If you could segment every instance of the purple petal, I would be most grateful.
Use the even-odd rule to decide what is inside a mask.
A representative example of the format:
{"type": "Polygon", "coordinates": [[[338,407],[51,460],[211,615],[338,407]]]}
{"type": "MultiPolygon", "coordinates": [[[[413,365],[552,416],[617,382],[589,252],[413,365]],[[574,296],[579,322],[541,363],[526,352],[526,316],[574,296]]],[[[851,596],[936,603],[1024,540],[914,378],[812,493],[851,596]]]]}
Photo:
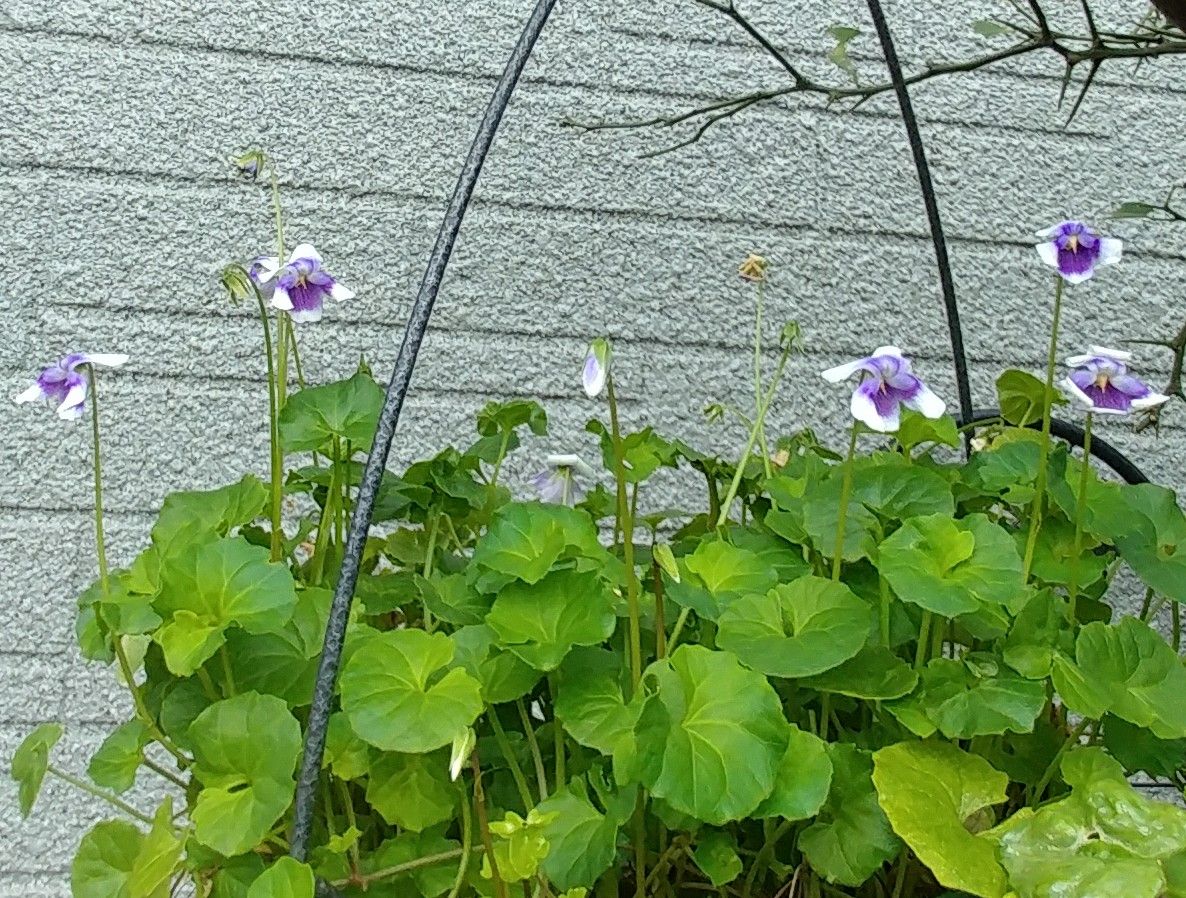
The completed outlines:
{"type": "Polygon", "coordinates": [[[874,376],[863,381],[853,393],[851,410],[854,417],[875,431],[888,433],[896,431],[900,423],[900,407],[902,400],[902,392],[886,386],[874,376]]]}

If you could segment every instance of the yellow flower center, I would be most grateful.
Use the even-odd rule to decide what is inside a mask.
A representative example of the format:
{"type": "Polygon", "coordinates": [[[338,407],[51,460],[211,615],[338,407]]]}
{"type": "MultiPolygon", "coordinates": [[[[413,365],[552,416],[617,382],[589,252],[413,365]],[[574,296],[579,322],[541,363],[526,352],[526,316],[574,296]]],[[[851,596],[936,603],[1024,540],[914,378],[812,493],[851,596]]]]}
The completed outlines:
{"type": "Polygon", "coordinates": [[[1077,252],[1079,245],[1079,236],[1076,234],[1072,234],[1067,237],[1066,249],[1072,252],[1077,252]]]}

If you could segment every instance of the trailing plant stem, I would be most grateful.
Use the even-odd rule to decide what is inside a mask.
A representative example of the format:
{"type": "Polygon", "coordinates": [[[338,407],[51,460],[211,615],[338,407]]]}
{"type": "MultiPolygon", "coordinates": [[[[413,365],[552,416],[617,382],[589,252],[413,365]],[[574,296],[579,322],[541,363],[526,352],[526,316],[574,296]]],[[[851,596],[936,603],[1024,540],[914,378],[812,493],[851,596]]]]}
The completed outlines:
{"type": "Polygon", "coordinates": [[[1068,618],[1073,629],[1076,622],[1076,606],[1079,593],[1079,576],[1084,520],[1087,503],[1087,492],[1089,484],[1093,415],[1089,412],[1085,419],[1084,430],[1083,453],[1075,515],[1073,551],[1068,592],[1069,597],[1068,618]]]}
{"type": "Polygon", "coordinates": [[[854,422],[851,433],[848,451],[845,463],[840,497],[838,509],[838,522],[831,576],[833,582],[839,582],[843,561],[843,554],[846,531],[848,507],[851,497],[856,448],[859,432],[859,426],[854,422]]]}
{"type": "Polygon", "coordinates": [[[490,722],[498,746],[506,761],[526,810],[530,810],[534,805],[525,775],[514,754],[506,733],[493,707],[487,706],[487,718],[490,722]]]}
{"type": "Polygon", "coordinates": [[[1048,483],[1048,466],[1050,450],[1052,413],[1054,398],[1054,382],[1057,363],[1058,340],[1061,322],[1064,282],[1060,275],[1056,275],[1054,305],[1051,336],[1048,353],[1041,434],[1039,463],[1023,565],[1023,576],[1027,581],[1031,571],[1038,533],[1040,529],[1048,483]]]}
{"type": "Polygon", "coordinates": [[[926,662],[929,647],[930,635],[930,631],[932,623],[932,612],[923,610],[922,615],[914,665],[916,669],[921,669],[926,662]]]}
{"type": "Polygon", "coordinates": [[[611,420],[611,432],[614,456],[618,514],[621,523],[623,554],[627,580],[626,584],[629,619],[629,658],[631,678],[631,696],[637,691],[642,669],[640,586],[634,564],[634,521],[627,495],[625,460],[613,377],[611,373],[607,378],[607,396],[611,420]]]}
{"type": "Polygon", "coordinates": [[[267,368],[270,460],[271,520],[270,557],[273,562],[279,561],[283,556],[282,501],[283,456],[279,438],[276,368],[270,321],[265,302],[255,282],[251,281],[256,300],[263,333],[267,368]]]}
{"type": "Polygon", "coordinates": [[[466,797],[463,790],[462,799],[460,803],[462,817],[461,826],[462,842],[461,855],[457,873],[453,885],[446,898],[457,898],[464,884],[468,868],[469,860],[472,853],[472,814],[467,797],[466,797]]]}
{"type": "Polygon", "coordinates": [[[74,787],[106,802],[131,817],[152,827],[154,820],[150,817],[142,813],[128,803],[80,778],[74,776],[62,770],[51,763],[46,768],[48,772],[74,787]]]}
{"type": "MultiPolygon", "coordinates": [[[[516,700],[516,706],[533,761],[537,778],[540,800],[544,800],[548,794],[546,771],[536,733],[524,701],[520,698],[516,700]]],[[[530,810],[530,803],[526,809],[530,810]]]]}

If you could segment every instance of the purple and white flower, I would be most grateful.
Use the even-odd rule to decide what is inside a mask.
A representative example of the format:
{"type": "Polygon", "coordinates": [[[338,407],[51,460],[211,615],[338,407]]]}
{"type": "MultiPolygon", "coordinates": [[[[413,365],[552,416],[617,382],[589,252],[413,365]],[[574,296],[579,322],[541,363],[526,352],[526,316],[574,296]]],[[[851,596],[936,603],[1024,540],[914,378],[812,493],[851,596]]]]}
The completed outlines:
{"type": "Polygon", "coordinates": [[[1086,223],[1068,219],[1036,234],[1045,241],[1036,246],[1038,254],[1045,263],[1057,270],[1067,284],[1077,284],[1090,279],[1098,266],[1114,264],[1120,261],[1123,247],[1122,241],[1116,238],[1102,237],[1086,223]]]}
{"type": "Polygon", "coordinates": [[[89,387],[87,373],[79,368],[86,365],[106,367],[118,367],[127,362],[129,356],[122,354],[88,353],[72,353],[42,370],[35,383],[22,393],[15,397],[17,404],[41,400],[55,404],[59,417],[67,420],[80,418],[84,413],[89,387]]]}
{"type": "Polygon", "coordinates": [[[583,387],[590,398],[597,398],[605,388],[611,364],[612,352],[608,338],[597,338],[591,343],[587,352],[582,374],[583,387]]]}
{"type": "Polygon", "coordinates": [[[278,258],[274,256],[261,255],[254,258],[247,264],[246,269],[249,277],[259,291],[264,300],[269,302],[272,300],[275,288],[274,278],[279,268],[278,258]]]}
{"type": "Polygon", "coordinates": [[[1065,393],[1089,412],[1105,414],[1122,415],[1159,406],[1169,400],[1169,396],[1155,392],[1145,383],[1129,372],[1128,365],[1132,358],[1131,353],[1092,345],[1089,353],[1068,358],[1066,363],[1075,370],[1060,384],[1065,393]]]}
{"type": "Polygon", "coordinates": [[[315,322],[321,319],[326,296],[338,301],[352,299],[355,293],[335,280],[324,267],[322,258],[311,244],[301,244],[295,248],[286,265],[280,266],[277,257],[258,257],[252,262],[248,273],[261,285],[270,285],[272,289],[270,301],[273,307],[288,312],[294,322],[315,322]]]}
{"type": "Polygon", "coordinates": [[[862,379],[852,397],[851,410],[854,418],[876,432],[891,433],[898,431],[902,405],[913,409],[932,419],[941,417],[946,409],[945,403],[912,372],[911,363],[897,347],[887,346],[876,349],[872,355],[822,372],[822,377],[832,383],[839,383],[862,371],[862,379]]]}
{"type": "Polygon", "coordinates": [[[567,455],[549,455],[547,459],[548,468],[536,475],[531,481],[543,502],[573,506],[584,497],[585,492],[576,480],[576,474],[592,479],[596,473],[577,455],[567,455]]]}

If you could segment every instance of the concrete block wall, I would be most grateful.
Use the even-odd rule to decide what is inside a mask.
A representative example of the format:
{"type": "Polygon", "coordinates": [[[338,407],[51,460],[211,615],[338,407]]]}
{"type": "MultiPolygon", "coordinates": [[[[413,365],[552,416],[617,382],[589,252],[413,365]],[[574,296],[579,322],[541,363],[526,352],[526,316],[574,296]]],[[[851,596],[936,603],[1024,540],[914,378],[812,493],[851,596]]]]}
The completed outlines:
{"type": "MultiPolygon", "coordinates": [[[[362,352],[380,373],[389,369],[436,225],[480,112],[531,4],[526,0],[241,0],[1,0],[0,12],[0,310],[8,325],[0,349],[0,393],[15,395],[43,362],[73,348],[130,353],[130,365],[103,381],[110,539],[116,563],[133,557],[164,494],[182,487],[212,487],[266,466],[265,400],[256,324],[247,310],[228,308],[214,281],[223,263],[267,251],[271,238],[267,196],[235,180],[224,161],[235,150],[258,143],[279,159],[290,240],[311,240],[358,297],[301,332],[308,374],[317,381],[349,373],[362,352]]],[[[799,319],[807,333],[807,355],[793,362],[774,414],[775,431],[810,425],[836,439],[845,423],[845,392],[822,385],[816,372],[886,342],[899,342],[943,395],[954,398],[945,324],[915,175],[892,95],[848,113],[799,96],[739,114],[684,151],[650,160],[640,155],[687,132],[585,134],[560,126],[563,118],[645,118],[783,81],[780,71],[724,19],[688,0],[561,0],[505,122],[448,274],[392,460],[400,466],[470,432],[473,413],[491,397],[536,396],[550,409],[554,435],[531,444],[509,473],[523,480],[549,451],[593,451],[582,422],[601,410],[581,393],[577,374],[586,340],[604,332],[614,336],[626,417],[712,449],[740,448],[737,430],[703,421],[706,402],[747,400],[753,297],[734,272],[747,251],[763,252],[775,265],[767,320],[799,319]]],[[[1181,177],[1186,108],[1183,61],[1106,67],[1073,124],[1057,108],[1058,60],[1036,56],[915,90],[948,229],[978,402],[991,403],[993,378],[1007,364],[1041,370],[1052,280],[1031,249],[1031,232],[1066,215],[1102,216],[1122,200],[1154,199],[1181,177]]],[[[78,771],[124,709],[109,672],[82,664],[72,643],[73,596],[93,577],[87,433],[37,409],[0,402],[5,488],[0,495],[0,755],[7,759],[27,729],[47,718],[68,724],[61,763],[78,771]]],[[[1171,332],[1186,316],[1186,229],[1127,222],[1113,229],[1129,241],[1125,262],[1068,299],[1066,347],[1171,332]]],[[[65,896],[74,844],[100,809],[54,786],[31,821],[18,821],[13,790],[0,787],[0,896],[65,896]]],[[[828,25],[853,23],[867,32],[853,47],[868,80],[882,77],[861,0],[742,0],[743,8],[819,77],[836,77],[826,60],[828,25]]],[[[1007,4],[887,1],[903,57],[912,65],[984,52],[969,24],[1007,4]]],[[[1182,486],[1185,410],[1177,409],[1159,435],[1109,431],[1156,479],[1182,486]]],[[[1118,25],[1143,13],[1142,0],[1096,4],[1118,25]]],[[[1162,381],[1167,359],[1146,352],[1144,370],[1162,381]]],[[[674,479],[652,501],[676,499],[685,485],[674,479]]]]}

